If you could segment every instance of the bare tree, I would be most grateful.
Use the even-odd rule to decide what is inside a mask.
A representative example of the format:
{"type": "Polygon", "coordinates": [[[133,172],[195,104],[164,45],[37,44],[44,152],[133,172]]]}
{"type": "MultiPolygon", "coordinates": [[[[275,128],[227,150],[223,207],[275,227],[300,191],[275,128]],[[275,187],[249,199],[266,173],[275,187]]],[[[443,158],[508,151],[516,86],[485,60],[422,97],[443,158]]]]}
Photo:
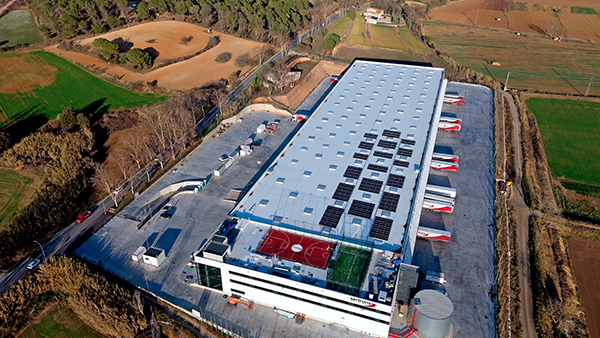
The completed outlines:
{"type": "Polygon", "coordinates": [[[113,159],[117,167],[122,174],[124,180],[127,180],[132,172],[132,166],[131,159],[129,155],[126,151],[122,149],[119,149],[113,153],[113,159]]]}
{"type": "Polygon", "coordinates": [[[273,80],[278,87],[279,90],[282,90],[285,78],[289,71],[289,69],[286,64],[282,61],[280,61],[275,64],[271,69],[270,73],[273,80]]]}
{"type": "Polygon", "coordinates": [[[546,32],[549,36],[549,37],[553,38],[555,34],[558,29],[558,25],[556,23],[553,23],[546,25],[546,32]]]}
{"type": "Polygon", "coordinates": [[[155,106],[150,108],[146,108],[142,110],[142,116],[145,122],[144,127],[148,128],[152,133],[154,135],[154,139],[158,142],[159,146],[159,159],[162,169],[163,165],[160,154],[166,154],[168,147],[169,142],[168,123],[168,115],[163,111],[163,107],[159,106],[155,106]]]}
{"type": "Polygon", "coordinates": [[[113,188],[117,181],[114,177],[111,176],[103,165],[99,163],[94,163],[95,174],[93,178],[93,182],[97,185],[101,187],[110,196],[113,201],[115,206],[118,206],[118,202],[117,195],[113,193],[113,188]]]}
{"type": "Polygon", "coordinates": [[[141,292],[138,290],[134,290],[133,295],[134,302],[137,309],[143,316],[144,314],[144,306],[141,297],[141,292]]]}
{"type": "Polygon", "coordinates": [[[131,158],[136,163],[138,170],[141,168],[145,161],[146,157],[142,149],[144,141],[142,135],[140,135],[139,129],[135,129],[134,133],[128,133],[125,140],[126,144],[126,150],[131,158]]]}
{"type": "Polygon", "coordinates": [[[225,109],[228,104],[228,98],[226,93],[225,93],[223,89],[219,88],[213,88],[211,95],[213,99],[216,103],[218,108],[219,108],[219,113],[222,113],[225,109]]]}

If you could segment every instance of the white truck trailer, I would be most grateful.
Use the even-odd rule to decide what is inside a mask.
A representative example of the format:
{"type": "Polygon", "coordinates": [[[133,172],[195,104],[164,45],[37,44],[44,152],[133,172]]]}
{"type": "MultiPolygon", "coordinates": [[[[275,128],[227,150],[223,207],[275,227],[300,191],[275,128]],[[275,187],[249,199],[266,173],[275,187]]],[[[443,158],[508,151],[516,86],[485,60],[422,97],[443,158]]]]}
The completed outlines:
{"type": "Polygon", "coordinates": [[[448,122],[440,120],[438,125],[438,129],[453,131],[460,131],[462,126],[461,124],[457,123],[448,122]]]}
{"type": "Polygon", "coordinates": [[[426,191],[424,195],[424,198],[435,201],[439,201],[447,203],[454,205],[455,201],[454,198],[443,196],[434,193],[430,193],[426,191]]]}
{"type": "Polygon", "coordinates": [[[448,187],[441,186],[429,184],[427,184],[425,189],[427,193],[432,193],[452,198],[456,198],[456,189],[448,187]]]}
{"type": "Polygon", "coordinates": [[[432,160],[430,165],[432,169],[434,169],[446,171],[451,171],[455,172],[458,171],[458,167],[459,167],[457,163],[448,162],[435,160],[432,160]]]}
{"type": "Polygon", "coordinates": [[[462,124],[462,119],[456,117],[444,116],[443,115],[440,117],[440,121],[454,123],[463,125],[462,124]]]}
{"type": "Polygon", "coordinates": [[[436,241],[449,242],[451,238],[451,233],[447,231],[435,229],[424,227],[419,226],[417,234],[417,237],[423,239],[436,241]]]}
{"type": "Polygon", "coordinates": [[[451,162],[455,163],[459,163],[459,156],[457,155],[434,152],[432,156],[432,159],[437,160],[451,162]]]}
{"type": "Polygon", "coordinates": [[[452,213],[454,209],[454,204],[435,200],[431,200],[426,198],[424,198],[422,208],[424,209],[441,212],[452,213]]]}
{"type": "Polygon", "coordinates": [[[441,284],[445,284],[446,283],[446,279],[444,274],[440,272],[432,271],[427,271],[426,273],[425,280],[432,282],[441,284]]]}

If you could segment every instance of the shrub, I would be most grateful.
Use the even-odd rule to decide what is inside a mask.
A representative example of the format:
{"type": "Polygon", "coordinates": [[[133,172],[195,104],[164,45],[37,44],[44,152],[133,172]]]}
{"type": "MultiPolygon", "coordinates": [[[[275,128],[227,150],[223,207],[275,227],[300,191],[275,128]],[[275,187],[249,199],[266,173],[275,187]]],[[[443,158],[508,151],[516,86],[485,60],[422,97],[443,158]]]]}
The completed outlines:
{"type": "Polygon", "coordinates": [[[250,60],[250,55],[247,53],[240,55],[236,58],[235,62],[236,66],[241,67],[243,67],[249,64],[250,60]]]}
{"type": "Polygon", "coordinates": [[[324,41],[326,48],[330,50],[331,51],[335,46],[337,44],[340,42],[340,36],[336,34],[332,33],[330,33],[325,39],[324,41]]]}
{"type": "Polygon", "coordinates": [[[206,48],[207,49],[213,48],[219,44],[220,40],[219,36],[210,36],[208,40],[208,42],[206,48]]]}
{"type": "Polygon", "coordinates": [[[133,48],[122,54],[122,61],[132,65],[135,68],[150,68],[152,65],[152,58],[150,54],[138,48],[133,48]]]}
{"type": "Polygon", "coordinates": [[[231,58],[232,57],[232,53],[230,52],[222,52],[224,53],[219,54],[215,60],[215,61],[220,63],[224,63],[228,62],[231,58]]]}
{"type": "Polygon", "coordinates": [[[101,58],[107,61],[113,60],[119,53],[119,48],[118,44],[111,42],[106,39],[102,38],[96,38],[91,44],[92,47],[101,58]]]}
{"type": "Polygon", "coordinates": [[[187,45],[189,42],[193,40],[193,36],[185,37],[187,36],[182,36],[180,39],[180,44],[187,45]]]}

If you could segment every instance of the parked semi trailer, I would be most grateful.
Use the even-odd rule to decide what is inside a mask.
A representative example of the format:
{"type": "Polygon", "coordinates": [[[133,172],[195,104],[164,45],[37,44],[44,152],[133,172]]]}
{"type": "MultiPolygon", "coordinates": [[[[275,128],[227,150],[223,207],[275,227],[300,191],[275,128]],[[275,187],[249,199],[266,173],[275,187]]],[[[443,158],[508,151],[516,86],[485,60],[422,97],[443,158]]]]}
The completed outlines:
{"type": "Polygon", "coordinates": [[[436,160],[432,160],[431,163],[431,168],[439,170],[449,171],[453,171],[453,172],[457,171],[459,167],[457,163],[441,161],[436,160]]]}
{"type": "Polygon", "coordinates": [[[462,125],[458,123],[448,122],[440,120],[438,126],[439,129],[454,131],[460,131],[462,126],[462,125]]]}
{"type": "Polygon", "coordinates": [[[429,228],[419,226],[417,234],[418,238],[429,240],[447,242],[449,242],[451,238],[451,233],[447,231],[429,228]]]}
{"type": "Polygon", "coordinates": [[[444,103],[457,104],[465,104],[465,100],[463,96],[459,95],[459,93],[457,92],[446,92],[444,96],[444,103]]]}
{"type": "Polygon", "coordinates": [[[462,119],[455,117],[445,116],[441,116],[440,119],[440,121],[454,123],[463,125],[462,124],[462,119]]]}
{"type": "Polygon", "coordinates": [[[453,188],[440,186],[436,185],[427,184],[425,189],[427,193],[433,193],[435,194],[453,198],[456,198],[456,189],[453,188]]]}
{"type": "Polygon", "coordinates": [[[451,204],[452,205],[454,205],[455,201],[454,198],[444,196],[433,193],[428,192],[426,191],[424,195],[425,198],[431,200],[435,201],[439,201],[451,204]]]}
{"type": "Polygon", "coordinates": [[[454,208],[454,204],[435,200],[431,200],[426,198],[423,201],[423,209],[442,212],[451,213],[453,212],[454,208]]]}
{"type": "Polygon", "coordinates": [[[459,163],[459,155],[440,153],[434,152],[432,156],[432,159],[435,160],[451,162],[455,163],[459,163]]]}

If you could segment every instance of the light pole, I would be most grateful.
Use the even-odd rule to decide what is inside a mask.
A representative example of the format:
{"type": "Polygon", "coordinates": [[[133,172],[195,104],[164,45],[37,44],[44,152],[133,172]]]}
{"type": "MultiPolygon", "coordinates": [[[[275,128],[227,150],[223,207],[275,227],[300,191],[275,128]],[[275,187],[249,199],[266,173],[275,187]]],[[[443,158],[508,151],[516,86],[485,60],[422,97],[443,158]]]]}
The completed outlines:
{"type": "Polygon", "coordinates": [[[39,242],[34,240],[34,242],[38,244],[40,247],[41,248],[44,259],[44,261],[47,260],[43,247],[39,242]]]}
{"type": "Polygon", "coordinates": [[[105,207],[104,200],[100,194],[98,193],[94,193],[97,195],[98,195],[101,200],[102,204],[103,214],[106,212],[105,207]]]}

